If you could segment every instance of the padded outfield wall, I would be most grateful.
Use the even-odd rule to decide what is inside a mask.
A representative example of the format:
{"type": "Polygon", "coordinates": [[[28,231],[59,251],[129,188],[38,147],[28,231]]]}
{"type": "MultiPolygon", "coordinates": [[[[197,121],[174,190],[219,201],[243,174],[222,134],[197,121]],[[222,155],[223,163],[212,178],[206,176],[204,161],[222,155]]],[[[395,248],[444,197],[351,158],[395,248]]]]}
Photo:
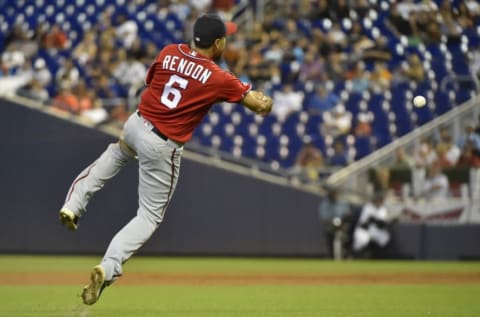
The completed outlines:
{"type": "MultiPolygon", "coordinates": [[[[0,253],[102,253],[115,233],[135,214],[137,206],[137,163],[130,163],[93,198],[77,232],[69,232],[58,223],[58,213],[71,182],[82,169],[93,161],[115,138],[100,131],[79,125],[0,98],[0,211],[0,253]]],[[[317,220],[318,196],[296,189],[261,180],[190,160],[184,158],[181,168],[181,177],[163,223],[141,252],[145,254],[172,255],[245,255],[270,256],[325,256],[326,250],[322,229],[317,220]]],[[[391,257],[445,259],[480,258],[480,226],[434,226],[397,224],[394,229],[394,237],[389,253],[391,257]]]]}

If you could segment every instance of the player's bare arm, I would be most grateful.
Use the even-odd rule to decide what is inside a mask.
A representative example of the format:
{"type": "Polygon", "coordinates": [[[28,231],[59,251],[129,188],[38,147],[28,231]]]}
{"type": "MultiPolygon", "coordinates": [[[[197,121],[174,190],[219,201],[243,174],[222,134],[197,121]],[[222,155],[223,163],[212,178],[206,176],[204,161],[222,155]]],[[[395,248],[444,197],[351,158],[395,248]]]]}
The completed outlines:
{"type": "Polygon", "coordinates": [[[271,109],[272,109],[273,101],[271,97],[267,96],[263,93],[258,91],[251,91],[242,99],[241,103],[247,107],[247,108],[256,113],[264,116],[270,113],[271,109]]]}

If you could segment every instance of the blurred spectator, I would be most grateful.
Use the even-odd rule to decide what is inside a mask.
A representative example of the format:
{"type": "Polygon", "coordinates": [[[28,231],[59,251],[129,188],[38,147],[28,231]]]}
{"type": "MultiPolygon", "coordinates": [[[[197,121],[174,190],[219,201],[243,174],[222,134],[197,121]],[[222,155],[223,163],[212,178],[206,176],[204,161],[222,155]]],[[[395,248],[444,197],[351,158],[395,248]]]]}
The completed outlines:
{"type": "Polygon", "coordinates": [[[170,1],[169,10],[169,12],[171,12],[175,14],[179,19],[183,21],[184,20],[190,15],[192,8],[190,4],[189,5],[189,0],[176,0],[174,1],[170,1]]]}
{"type": "Polygon", "coordinates": [[[346,72],[345,76],[347,80],[351,80],[352,87],[352,91],[357,93],[361,93],[367,90],[370,86],[370,72],[366,71],[364,62],[359,61],[353,65],[352,69],[346,72]]]}
{"type": "Polygon", "coordinates": [[[341,28],[340,23],[336,22],[335,21],[327,34],[327,37],[330,43],[334,44],[337,48],[337,50],[343,50],[346,48],[348,39],[346,35],[341,28]]]}
{"type": "Polygon", "coordinates": [[[225,18],[227,20],[231,20],[232,9],[233,10],[235,6],[235,0],[212,0],[212,2],[211,6],[212,10],[217,11],[222,14],[225,18]]]}
{"type": "Polygon", "coordinates": [[[68,40],[67,34],[62,30],[58,24],[54,24],[46,34],[43,39],[43,46],[48,49],[53,49],[62,50],[66,48],[67,48],[68,40]]]}
{"type": "Polygon", "coordinates": [[[285,28],[285,36],[288,41],[292,43],[296,42],[300,39],[301,35],[300,31],[298,29],[296,20],[291,18],[286,19],[285,28]]]}
{"type": "Polygon", "coordinates": [[[276,42],[272,44],[270,48],[268,48],[264,54],[264,57],[265,61],[269,62],[273,62],[277,64],[279,64],[282,60],[284,52],[283,48],[282,48],[278,42],[276,42]]]}
{"type": "MultiPolygon", "coordinates": [[[[183,29],[182,27],[183,37],[185,43],[190,43],[193,39],[193,27],[199,13],[195,10],[191,10],[193,11],[189,14],[184,22],[183,29]]],[[[206,12],[202,10],[198,12],[206,12]]],[[[194,0],[190,2],[197,2],[194,0]]]]}
{"type": "Polygon", "coordinates": [[[109,114],[113,124],[117,124],[120,129],[127,120],[130,114],[128,110],[128,108],[126,104],[119,103],[114,107],[110,110],[109,114]]]}
{"type": "MultiPolygon", "coordinates": [[[[117,40],[116,35],[116,31],[115,27],[111,26],[106,28],[103,32],[98,35],[96,41],[98,44],[98,52],[103,53],[101,52],[109,51],[113,52],[114,51],[121,48],[128,49],[117,40]]],[[[136,39],[135,37],[132,41],[132,46],[134,41],[135,42],[136,39]]]]}
{"type": "Polygon", "coordinates": [[[412,36],[416,31],[415,23],[407,17],[402,16],[398,8],[399,4],[397,3],[392,3],[390,7],[389,15],[387,17],[385,21],[386,26],[390,32],[392,32],[396,37],[400,37],[401,35],[412,36]]]}
{"type": "Polygon", "coordinates": [[[0,60],[0,78],[3,77],[7,76],[9,75],[9,71],[6,65],[3,62],[1,57],[0,60]]]}
{"type": "Polygon", "coordinates": [[[232,41],[229,41],[226,46],[224,53],[223,58],[229,67],[234,68],[239,62],[241,58],[245,58],[242,56],[243,50],[239,49],[236,45],[236,42],[232,41]]]}
{"type": "Polygon", "coordinates": [[[382,92],[386,90],[390,89],[390,86],[392,78],[392,74],[388,68],[385,62],[375,62],[374,70],[371,74],[370,79],[370,84],[373,90],[377,92],[382,92]]]}
{"type": "Polygon", "coordinates": [[[456,165],[460,156],[461,151],[457,145],[453,143],[453,141],[449,131],[447,130],[443,130],[439,144],[437,146],[437,152],[441,152],[443,155],[439,155],[439,159],[443,161],[442,165],[443,167],[452,166],[456,165]]]}
{"type": "MultiPolygon", "coordinates": [[[[467,6],[467,1],[461,1],[458,5],[457,9],[454,13],[454,18],[460,26],[460,27],[464,29],[468,29],[474,27],[475,25],[474,16],[467,6]]],[[[478,7],[478,2],[477,5],[478,7]]]]}
{"type": "Polygon", "coordinates": [[[350,9],[347,0],[339,0],[333,2],[333,8],[331,11],[333,15],[333,19],[336,21],[341,21],[346,18],[349,18],[350,13],[350,9]]]}
{"type": "Polygon", "coordinates": [[[52,76],[51,72],[50,71],[47,67],[45,60],[42,58],[38,58],[34,63],[34,75],[35,80],[39,82],[42,86],[46,86],[51,82],[52,76]]]}
{"type": "Polygon", "coordinates": [[[368,36],[363,29],[362,25],[358,20],[352,23],[352,28],[348,36],[348,45],[352,48],[353,52],[352,60],[358,60],[363,57],[364,52],[370,48],[374,47],[374,43],[368,36]]]}
{"type": "Polygon", "coordinates": [[[411,168],[415,166],[415,162],[413,158],[408,155],[403,147],[400,147],[396,150],[395,155],[395,160],[392,166],[392,168],[411,168]]]}
{"type": "Polygon", "coordinates": [[[327,63],[325,68],[327,73],[327,77],[332,80],[337,82],[344,79],[346,59],[345,54],[341,52],[333,52],[328,55],[327,59],[328,63],[327,63]]]}
{"type": "Polygon", "coordinates": [[[336,166],[340,167],[343,166],[347,166],[350,160],[349,157],[348,152],[343,141],[339,140],[335,140],[333,146],[333,150],[334,150],[333,154],[328,160],[328,165],[331,166],[336,166]]]}
{"type": "Polygon", "coordinates": [[[461,153],[460,157],[457,163],[457,166],[461,167],[465,167],[480,168],[480,156],[475,154],[474,151],[473,147],[471,143],[467,143],[467,144],[463,149],[461,153]]]}
{"type": "Polygon", "coordinates": [[[189,0],[189,5],[199,12],[204,12],[208,11],[208,10],[212,4],[212,0],[189,0]]]}
{"type": "MultiPolygon", "coordinates": [[[[454,19],[452,9],[451,11],[451,7],[450,10],[442,10],[442,21],[440,29],[442,34],[446,35],[448,40],[451,41],[459,41],[461,35],[463,31],[462,27],[459,23],[459,22],[454,19]]],[[[450,1],[444,1],[444,3],[448,3],[450,1]]]]}
{"type": "Polygon", "coordinates": [[[327,19],[331,20],[332,18],[332,14],[330,10],[328,1],[326,0],[318,0],[312,8],[313,9],[310,13],[309,18],[311,20],[320,20],[327,19]]]}
{"type": "Polygon", "coordinates": [[[374,45],[364,50],[362,55],[362,59],[367,63],[379,61],[387,62],[391,60],[392,56],[390,47],[388,45],[388,39],[384,36],[379,36],[375,41],[374,45]]]}
{"type": "Polygon", "coordinates": [[[272,110],[272,114],[276,116],[281,123],[293,112],[299,112],[302,108],[302,104],[304,96],[303,92],[298,91],[294,91],[292,84],[284,84],[281,91],[276,91],[273,95],[273,101],[275,106],[272,110]]]}
{"type": "Polygon", "coordinates": [[[1,56],[2,64],[4,68],[5,75],[15,75],[16,71],[23,66],[27,59],[24,54],[21,50],[19,46],[15,44],[11,44],[4,50],[1,56]]]}
{"type": "Polygon", "coordinates": [[[116,58],[114,63],[113,64],[113,72],[112,74],[115,79],[116,80],[122,84],[126,84],[129,79],[125,76],[127,71],[128,71],[130,61],[129,60],[129,54],[131,59],[132,57],[130,50],[128,53],[125,49],[119,49],[116,53],[116,58]]]}
{"type": "Polygon", "coordinates": [[[360,19],[361,19],[365,18],[370,10],[371,5],[370,4],[368,0],[356,0],[356,1],[352,3],[352,11],[355,12],[356,16],[360,19]]]}
{"type": "Polygon", "coordinates": [[[309,167],[319,167],[323,166],[323,155],[321,151],[315,146],[311,140],[305,142],[298,154],[296,158],[295,165],[302,168],[309,167]]]}
{"type": "Polygon", "coordinates": [[[86,65],[85,69],[88,77],[93,78],[97,78],[103,74],[112,75],[118,63],[120,63],[120,59],[118,55],[125,50],[120,49],[116,52],[112,50],[108,49],[101,49],[94,59],[90,64],[86,65]]]}
{"type": "Polygon", "coordinates": [[[463,150],[467,144],[470,144],[475,154],[476,153],[480,153],[480,135],[476,133],[475,132],[475,126],[473,122],[469,121],[465,124],[465,134],[460,137],[457,143],[459,148],[463,150]]]}
{"type": "Polygon", "coordinates": [[[428,200],[437,200],[446,199],[449,195],[449,181],[446,175],[442,173],[442,167],[438,164],[432,164],[427,170],[427,178],[424,183],[420,196],[428,200]]]}
{"type": "Polygon", "coordinates": [[[354,231],[353,242],[353,248],[358,257],[376,257],[381,249],[385,248],[390,240],[391,235],[389,225],[389,217],[388,212],[384,204],[384,194],[379,192],[375,194],[371,202],[365,204],[361,212],[358,222],[354,231]]]}
{"type": "Polygon", "coordinates": [[[326,196],[322,200],[318,209],[318,214],[320,222],[323,227],[325,235],[328,253],[329,258],[334,256],[334,245],[335,235],[338,231],[342,231],[341,234],[345,237],[341,237],[343,241],[344,248],[350,239],[348,235],[349,228],[352,224],[351,219],[352,214],[350,204],[338,198],[338,190],[335,188],[328,188],[326,196]]]}
{"type": "Polygon", "coordinates": [[[74,88],[74,93],[78,100],[77,113],[81,113],[85,111],[85,110],[89,110],[95,107],[95,101],[94,92],[87,87],[86,83],[82,80],[78,82],[78,83],[74,88]]]}
{"type": "Polygon", "coordinates": [[[433,141],[429,138],[425,138],[421,140],[420,144],[416,147],[414,151],[414,155],[415,165],[418,167],[427,167],[433,164],[437,159],[437,155],[435,150],[433,141]]]}
{"type": "Polygon", "coordinates": [[[350,132],[352,123],[352,116],[351,112],[345,110],[345,106],[341,104],[335,106],[335,108],[330,111],[323,113],[323,119],[322,132],[326,135],[330,135],[335,137],[337,136],[344,135],[350,132]]]}
{"type": "Polygon", "coordinates": [[[106,74],[102,74],[94,81],[95,93],[96,96],[101,99],[111,99],[121,97],[120,93],[114,80],[111,78],[106,74]]]}
{"type": "Polygon", "coordinates": [[[28,37],[26,33],[23,29],[21,24],[14,24],[11,29],[11,30],[5,33],[3,41],[3,47],[7,47],[11,44],[17,42],[22,42],[28,40],[28,37]]]}
{"type": "Polygon", "coordinates": [[[79,70],[75,65],[73,60],[69,58],[69,59],[64,60],[63,64],[58,70],[55,76],[57,86],[64,85],[68,86],[66,87],[71,87],[75,86],[78,82],[80,78],[80,74],[79,70]]]}
{"type": "MultiPolygon", "coordinates": [[[[136,37],[127,51],[131,53],[133,57],[142,63],[143,63],[143,59],[144,59],[147,53],[146,50],[146,43],[142,41],[142,39],[138,37],[136,37]]],[[[153,61],[149,59],[148,64],[152,62],[153,61]]]]}
{"type": "Polygon", "coordinates": [[[54,98],[52,106],[61,110],[67,111],[73,114],[80,115],[85,111],[96,107],[93,92],[88,89],[84,81],[80,81],[77,85],[71,89],[66,86],[61,86],[58,95],[54,98]]]}
{"type": "Polygon", "coordinates": [[[94,31],[90,30],[85,33],[82,39],[78,45],[74,48],[72,56],[82,65],[92,62],[95,58],[97,53],[97,47],[95,35],[94,31]]]}
{"type": "Polygon", "coordinates": [[[234,70],[235,75],[243,82],[246,83],[251,83],[251,79],[249,78],[246,66],[244,67],[237,65],[237,66],[234,70]]]}
{"type": "Polygon", "coordinates": [[[300,67],[299,74],[299,80],[303,82],[308,81],[320,82],[327,80],[324,61],[323,57],[316,56],[314,50],[311,49],[305,53],[304,60],[300,67]]]}
{"type": "Polygon", "coordinates": [[[446,144],[442,143],[438,144],[437,144],[436,148],[437,158],[436,163],[439,167],[444,168],[445,168],[453,166],[452,164],[447,157],[447,155],[448,149],[446,144]]]}
{"type": "Polygon", "coordinates": [[[421,16],[425,19],[416,23],[420,25],[420,31],[421,29],[420,35],[423,42],[424,43],[428,45],[441,43],[442,35],[440,26],[438,21],[434,18],[433,19],[427,16],[421,16]],[[423,25],[420,24],[422,23],[423,25]]]}
{"type": "Polygon", "coordinates": [[[158,49],[157,45],[153,42],[148,42],[145,47],[145,55],[142,60],[142,63],[146,66],[148,67],[155,59],[158,53],[158,49]]]}
{"type": "Polygon", "coordinates": [[[314,94],[309,98],[307,102],[306,107],[309,112],[315,112],[321,113],[332,110],[336,106],[340,99],[333,91],[329,91],[323,84],[318,84],[314,94]]]}
{"type": "Polygon", "coordinates": [[[480,4],[475,0],[465,0],[462,2],[464,2],[471,14],[479,16],[477,15],[480,14],[480,4]]]}
{"type": "Polygon", "coordinates": [[[138,30],[138,26],[136,22],[132,19],[128,19],[128,18],[124,13],[118,16],[115,30],[115,34],[117,39],[122,45],[124,47],[128,49],[132,46],[132,44],[137,37],[138,30]]]}
{"type": "Polygon", "coordinates": [[[68,112],[74,114],[79,114],[78,103],[78,99],[73,93],[71,88],[64,86],[60,86],[58,90],[58,94],[54,97],[52,103],[52,107],[60,110],[68,112]]]}
{"type": "Polygon", "coordinates": [[[401,67],[397,71],[398,78],[395,80],[400,81],[411,81],[420,82],[424,80],[425,76],[425,71],[422,63],[419,56],[417,54],[413,53],[409,55],[408,54],[408,58],[406,62],[402,63],[401,67]]]}
{"type": "Polygon", "coordinates": [[[42,84],[42,83],[37,80],[33,79],[29,84],[24,87],[17,90],[17,94],[28,98],[33,99],[41,103],[46,103],[49,99],[49,94],[48,92],[42,84]]]}
{"type": "Polygon", "coordinates": [[[37,52],[41,43],[36,41],[34,37],[30,37],[28,30],[26,30],[22,24],[14,24],[10,32],[7,32],[3,43],[3,47],[6,48],[12,47],[19,51],[23,54],[25,58],[30,58],[34,56],[37,52]]]}
{"type": "Polygon", "coordinates": [[[98,20],[95,26],[96,31],[101,33],[112,27],[112,16],[114,12],[114,8],[109,6],[98,15],[98,20]]]}
{"type": "Polygon", "coordinates": [[[20,88],[25,86],[31,82],[34,74],[30,59],[25,59],[25,56],[21,52],[14,50],[14,45],[10,45],[2,55],[1,61],[2,75],[0,78],[0,94],[13,94],[20,88]]]}
{"type": "Polygon", "coordinates": [[[369,113],[359,113],[357,117],[357,123],[354,129],[354,133],[356,137],[366,137],[371,136],[372,132],[372,128],[371,123],[373,114],[369,113]]]}
{"type": "Polygon", "coordinates": [[[296,157],[295,164],[295,169],[300,172],[306,175],[309,180],[314,180],[318,179],[318,169],[324,166],[324,161],[323,154],[320,149],[317,148],[309,136],[305,136],[303,144],[299,152],[296,157]]]}

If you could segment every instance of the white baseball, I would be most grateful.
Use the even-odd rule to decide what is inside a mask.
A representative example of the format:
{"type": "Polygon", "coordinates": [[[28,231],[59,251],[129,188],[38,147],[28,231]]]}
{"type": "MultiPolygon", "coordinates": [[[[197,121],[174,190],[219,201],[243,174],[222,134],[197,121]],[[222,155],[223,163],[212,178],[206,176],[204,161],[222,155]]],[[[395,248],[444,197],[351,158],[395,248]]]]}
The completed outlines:
{"type": "Polygon", "coordinates": [[[425,106],[426,102],[426,101],[425,97],[419,95],[419,96],[414,97],[413,102],[414,106],[418,107],[422,107],[425,106]]]}

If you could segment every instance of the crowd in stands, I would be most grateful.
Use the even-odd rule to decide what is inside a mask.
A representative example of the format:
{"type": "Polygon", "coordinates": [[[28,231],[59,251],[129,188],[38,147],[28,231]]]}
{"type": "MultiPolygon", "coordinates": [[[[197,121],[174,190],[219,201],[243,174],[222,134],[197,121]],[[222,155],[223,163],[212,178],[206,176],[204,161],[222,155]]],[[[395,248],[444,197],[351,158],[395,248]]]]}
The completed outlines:
{"type": "MultiPolygon", "coordinates": [[[[95,23],[88,24],[87,17],[80,18],[74,15],[75,6],[69,6],[66,13],[72,15],[72,20],[64,21],[66,16],[57,14],[53,23],[41,18],[31,24],[25,23],[23,16],[7,30],[1,46],[0,81],[6,84],[1,90],[15,92],[20,95],[32,98],[60,110],[85,117],[96,123],[115,122],[121,124],[125,121],[134,105],[129,104],[129,98],[133,97],[143,85],[146,70],[158,53],[160,48],[155,41],[141,37],[139,33],[139,22],[127,13],[114,6],[106,6],[102,12],[96,13],[95,23]],[[82,34],[70,33],[62,29],[63,22],[72,23],[77,19],[81,22],[85,22],[82,34]],[[57,58],[47,66],[46,59],[57,58]],[[69,34],[77,35],[70,39],[69,34]]],[[[183,22],[202,11],[215,10],[227,13],[236,3],[228,0],[218,1],[209,0],[197,1],[177,0],[179,1],[158,1],[153,4],[157,15],[173,14],[183,22]]],[[[145,5],[145,1],[134,1],[134,5],[145,5]]],[[[77,0],[76,5],[87,6],[83,0],[79,5],[77,0]]],[[[23,7],[26,3],[19,3],[18,8],[23,7]]],[[[183,41],[180,35],[178,42],[183,41]]]]}
{"type": "MultiPolygon", "coordinates": [[[[401,189],[391,184],[391,171],[408,171],[412,176],[410,197],[415,199],[438,200],[447,199],[452,196],[462,196],[460,189],[452,185],[445,172],[449,170],[457,173],[464,168],[480,168],[480,115],[476,126],[473,121],[467,121],[457,139],[453,138],[452,127],[443,126],[439,128],[433,136],[421,139],[410,151],[400,146],[396,151],[395,159],[392,165],[374,168],[374,182],[378,190],[393,190],[397,196],[402,196],[401,189]]],[[[464,182],[469,183],[465,178],[464,182]]]]}
{"type": "MultiPolygon", "coordinates": [[[[369,148],[361,155],[352,149],[353,140],[366,140],[374,135],[374,128],[382,118],[376,117],[370,110],[366,101],[359,100],[358,112],[345,106],[345,99],[338,87],[348,86],[349,91],[360,93],[388,91],[392,86],[403,83],[421,83],[429,79],[425,62],[415,49],[399,56],[392,47],[392,38],[406,47],[418,47],[422,45],[442,45],[445,35],[448,42],[461,41],[462,33],[477,34],[480,18],[480,6],[473,0],[451,1],[350,1],[305,0],[301,1],[281,1],[264,12],[263,21],[257,21],[229,39],[224,56],[224,65],[243,80],[252,82],[257,89],[265,89],[274,99],[273,115],[281,125],[294,113],[304,112],[311,116],[321,116],[313,132],[304,130],[303,134],[319,134],[323,140],[313,136],[306,143],[316,153],[305,155],[309,150],[292,149],[290,165],[343,166],[369,152],[369,148]],[[381,22],[382,28],[372,27],[382,11],[386,13],[381,22]],[[319,142],[326,143],[326,147],[315,150],[319,142]],[[312,163],[301,155],[312,158],[312,163]]],[[[75,6],[66,7],[64,15],[57,15],[52,22],[45,18],[31,23],[20,20],[7,29],[1,46],[0,85],[7,77],[10,89],[48,104],[57,109],[84,116],[97,123],[113,122],[121,124],[135,107],[131,102],[143,85],[145,71],[161,47],[161,43],[190,41],[193,20],[201,13],[210,10],[220,11],[229,19],[236,1],[195,0],[157,1],[151,3],[141,0],[131,1],[123,11],[114,6],[104,6],[78,35],[64,28],[75,21],[88,22],[86,17],[75,16],[75,6]],[[159,27],[148,19],[149,15],[172,18],[164,26],[171,36],[160,41],[147,31],[159,27]],[[135,9],[146,8],[147,13],[135,9]]],[[[458,156],[460,162],[468,161],[466,148],[472,145],[465,145],[458,156]]],[[[442,144],[442,151],[449,153],[447,161],[452,155],[448,144],[442,144]]],[[[474,66],[476,55],[472,53],[471,61],[474,66]]]]}
{"type": "Polygon", "coordinates": [[[434,165],[440,168],[463,167],[480,167],[480,118],[476,126],[473,121],[469,121],[465,124],[464,129],[457,140],[454,141],[451,130],[447,127],[441,127],[438,132],[438,137],[426,138],[422,139],[412,153],[408,153],[402,148],[398,149],[396,155],[396,161],[392,167],[400,168],[429,167],[434,165]]]}

